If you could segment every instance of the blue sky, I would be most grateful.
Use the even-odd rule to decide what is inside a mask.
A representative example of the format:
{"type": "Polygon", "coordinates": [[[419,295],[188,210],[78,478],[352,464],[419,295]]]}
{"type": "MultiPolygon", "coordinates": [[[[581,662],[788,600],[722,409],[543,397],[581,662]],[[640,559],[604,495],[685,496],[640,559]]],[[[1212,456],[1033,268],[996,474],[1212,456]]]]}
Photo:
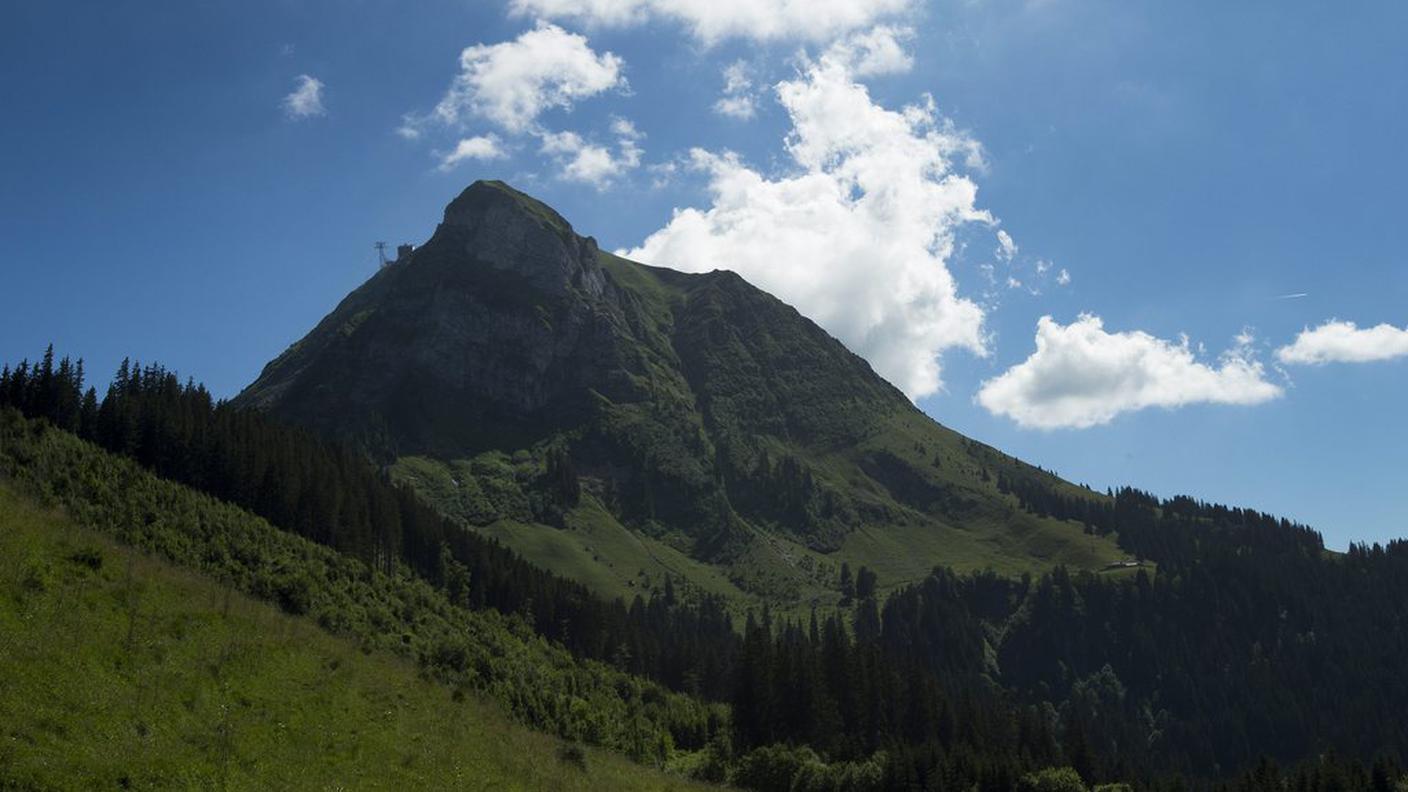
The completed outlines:
{"type": "Polygon", "coordinates": [[[125,354],[164,362],[231,396],[376,268],[372,241],[423,241],[451,197],[475,178],[503,178],[547,201],[604,245],[687,270],[730,266],[812,315],[947,425],[1074,479],[1101,487],[1124,484],[1263,509],[1311,523],[1335,546],[1408,535],[1407,427],[1401,406],[1408,381],[1408,223],[1403,222],[1408,130],[1408,7],[1400,3],[1133,3],[1114,0],[824,0],[798,7],[783,0],[536,0],[400,2],[279,2],[9,3],[0,18],[0,101],[10,114],[0,133],[0,226],[7,244],[0,359],[37,355],[50,340],[105,376],[125,354]]]}

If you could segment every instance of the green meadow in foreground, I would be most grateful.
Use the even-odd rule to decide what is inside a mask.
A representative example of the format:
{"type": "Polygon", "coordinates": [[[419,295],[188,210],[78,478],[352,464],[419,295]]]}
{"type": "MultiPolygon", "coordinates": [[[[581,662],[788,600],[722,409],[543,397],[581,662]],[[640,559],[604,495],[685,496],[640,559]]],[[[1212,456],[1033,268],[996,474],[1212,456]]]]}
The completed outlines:
{"type": "Polygon", "coordinates": [[[494,704],[423,678],[412,664],[381,652],[370,652],[214,581],[126,548],[56,512],[43,509],[0,479],[0,789],[123,788],[393,788],[682,790],[701,787],[630,762],[615,754],[568,743],[512,723],[494,704]]]}

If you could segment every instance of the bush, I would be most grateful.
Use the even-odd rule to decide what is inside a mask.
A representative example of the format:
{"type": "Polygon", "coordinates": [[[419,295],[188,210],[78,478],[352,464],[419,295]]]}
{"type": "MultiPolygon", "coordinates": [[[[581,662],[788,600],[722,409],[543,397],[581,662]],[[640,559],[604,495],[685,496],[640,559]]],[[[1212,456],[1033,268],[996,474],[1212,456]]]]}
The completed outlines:
{"type": "Polygon", "coordinates": [[[102,551],[98,547],[89,546],[77,550],[68,556],[68,560],[91,571],[97,571],[101,569],[104,559],[102,551]]]}
{"type": "Polygon", "coordinates": [[[714,783],[721,783],[726,782],[731,752],[726,735],[722,732],[714,738],[710,740],[702,752],[698,762],[690,771],[691,776],[699,780],[714,783]]]}
{"type": "Polygon", "coordinates": [[[1068,767],[1048,768],[1023,776],[1018,785],[1019,792],[1086,792],[1086,787],[1082,779],[1075,769],[1068,767]]]}
{"type": "Polygon", "coordinates": [[[788,792],[794,788],[794,783],[805,769],[810,771],[808,781],[818,768],[825,769],[819,757],[808,747],[794,748],[782,745],[772,745],[755,749],[744,756],[739,763],[739,768],[733,780],[735,785],[760,792],[788,792]]]}
{"type": "Polygon", "coordinates": [[[49,583],[52,570],[49,564],[41,560],[31,560],[25,566],[21,579],[24,590],[28,592],[38,594],[46,591],[49,587],[49,583]]]}
{"type": "Polygon", "coordinates": [[[587,757],[585,749],[579,744],[575,743],[564,743],[559,748],[557,754],[558,758],[561,762],[575,767],[584,772],[587,770],[587,757]]]}
{"type": "Polygon", "coordinates": [[[303,574],[293,573],[280,576],[275,583],[274,598],[281,609],[292,615],[302,615],[309,612],[312,600],[312,588],[308,579],[303,574]]]}

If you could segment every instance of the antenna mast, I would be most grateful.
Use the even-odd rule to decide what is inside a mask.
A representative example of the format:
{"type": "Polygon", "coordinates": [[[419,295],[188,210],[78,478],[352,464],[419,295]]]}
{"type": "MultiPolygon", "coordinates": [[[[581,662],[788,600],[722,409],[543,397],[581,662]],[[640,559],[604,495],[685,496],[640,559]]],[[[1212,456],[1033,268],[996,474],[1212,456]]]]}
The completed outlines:
{"type": "Polygon", "coordinates": [[[384,268],[390,263],[386,254],[386,250],[388,243],[384,241],[376,241],[373,245],[377,252],[379,261],[379,266],[384,268]]]}

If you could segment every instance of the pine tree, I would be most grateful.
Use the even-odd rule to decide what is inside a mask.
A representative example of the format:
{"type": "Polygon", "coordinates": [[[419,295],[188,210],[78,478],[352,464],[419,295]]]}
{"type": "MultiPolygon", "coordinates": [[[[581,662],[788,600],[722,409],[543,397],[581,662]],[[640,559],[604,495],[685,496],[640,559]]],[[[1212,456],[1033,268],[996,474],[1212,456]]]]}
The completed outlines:
{"type": "Polygon", "coordinates": [[[857,573],[855,583],[855,596],[860,599],[870,599],[874,597],[876,592],[878,579],[875,573],[866,567],[862,566],[857,573]]]}
{"type": "Polygon", "coordinates": [[[839,586],[842,597],[843,604],[849,603],[854,597],[856,592],[852,572],[848,563],[843,561],[841,566],[839,578],[839,586]]]}

